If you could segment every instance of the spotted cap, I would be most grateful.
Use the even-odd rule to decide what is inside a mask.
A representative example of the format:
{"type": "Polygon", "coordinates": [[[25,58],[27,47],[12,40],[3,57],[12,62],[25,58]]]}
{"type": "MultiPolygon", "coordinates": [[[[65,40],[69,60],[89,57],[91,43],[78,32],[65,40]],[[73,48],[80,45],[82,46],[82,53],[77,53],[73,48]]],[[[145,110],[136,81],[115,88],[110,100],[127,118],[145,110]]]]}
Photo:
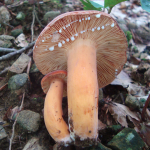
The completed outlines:
{"type": "Polygon", "coordinates": [[[44,93],[46,94],[48,91],[50,87],[51,82],[53,82],[55,78],[56,79],[62,79],[62,82],[64,82],[63,91],[63,95],[64,97],[67,96],[67,72],[63,70],[56,70],[58,71],[54,71],[49,73],[42,78],[41,82],[41,86],[43,90],[44,93]]]}
{"type": "Polygon", "coordinates": [[[116,76],[121,70],[126,61],[126,52],[128,44],[124,32],[120,28],[115,20],[109,15],[103,12],[95,11],[76,11],[72,12],[68,12],[60,15],[50,22],[41,33],[38,38],[35,45],[33,53],[33,57],[37,67],[44,75],[52,71],[57,70],[67,70],[67,55],[70,48],[74,41],[78,39],[89,39],[95,42],[97,50],[97,70],[99,86],[100,88],[110,83],[114,80],[116,76]]]}

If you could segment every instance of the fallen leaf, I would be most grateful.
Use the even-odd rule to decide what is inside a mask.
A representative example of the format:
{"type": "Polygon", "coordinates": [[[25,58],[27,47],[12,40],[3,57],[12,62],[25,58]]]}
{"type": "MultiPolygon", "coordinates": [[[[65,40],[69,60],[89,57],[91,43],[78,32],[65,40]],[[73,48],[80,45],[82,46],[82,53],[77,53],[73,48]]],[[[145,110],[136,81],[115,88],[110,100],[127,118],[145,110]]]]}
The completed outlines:
{"type": "Polygon", "coordinates": [[[20,56],[13,64],[9,69],[12,73],[13,72],[20,74],[18,73],[22,73],[27,66],[31,60],[31,58],[27,55],[23,53],[20,55],[20,56]]]}
{"type": "Polygon", "coordinates": [[[129,118],[132,118],[136,120],[140,121],[139,117],[137,113],[137,112],[132,111],[126,106],[118,103],[112,102],[112,105],[111,102],[109,106],[108,104],[108,109],[111,114],[115,120],[121,124],[122,126],[127,127],[128,127],[127,121],[126,119],[127,115],[130,120],[132,119],[129,118]]]}
{"type": "Polygon", "coordinates": [[[21,34],[17,37],[15,41],[18,47],[24,47],[28,46],[28,43],[25,38],[25,35],[23,33],[21,34]]]}
{"type": "Polygon", "coordinates": [[[128,74],[123,71],[121,71],[120,74],[119,73],[115,80],[110,84],[115,85],[120,85],[127,89],[130,94],[138,96],[145,96],[145,93],[143,89],[139,86],[134,83],[134,81],[132,81],[130,77],[129,78],[128,74]]]}

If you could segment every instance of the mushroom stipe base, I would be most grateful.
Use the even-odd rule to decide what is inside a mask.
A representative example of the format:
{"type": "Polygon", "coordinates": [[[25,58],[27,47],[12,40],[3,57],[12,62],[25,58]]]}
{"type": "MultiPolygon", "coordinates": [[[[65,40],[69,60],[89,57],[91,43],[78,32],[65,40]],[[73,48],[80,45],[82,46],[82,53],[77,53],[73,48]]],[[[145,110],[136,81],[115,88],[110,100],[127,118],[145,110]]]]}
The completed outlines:
{"type": "MultiPolygon", "coordinates": [[[[73,141],[69,144],[75,144],[73,145],[79,146],[85,148],[83,147],[88,147],[93,145],[97,145],[100,141],[100,139],[99,138],[95,139],[97,138],[87,138],[83,140],[82,139],[82,138],[75,134],[74,134],[72,139],[70,135],[70,137],[72,140],[73,141]]],[[[72,133],[74,130],[73,123],[72,119],[69,119],[69,128],[72,133]]]]}

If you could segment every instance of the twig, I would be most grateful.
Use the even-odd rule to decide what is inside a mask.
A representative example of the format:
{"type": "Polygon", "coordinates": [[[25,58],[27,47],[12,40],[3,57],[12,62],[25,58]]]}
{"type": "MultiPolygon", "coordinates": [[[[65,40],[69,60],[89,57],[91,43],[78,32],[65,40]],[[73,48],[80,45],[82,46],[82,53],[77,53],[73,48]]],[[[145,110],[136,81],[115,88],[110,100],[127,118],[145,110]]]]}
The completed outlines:
{"type": "Polygon", "coordinates": [[[34,5],[32,14],[33,16],[33,18],[31,26],[31,42],[33,42],[34,31],[33,27],[34,29],[35,17],[35,5],[34,5]]]}
{"type": "Polygon", "coordinates": [[[17,122],[17,119],[21,110],[22,110],[23,105],[24,101],[25,93],[24,91],[22,99],[22,103],[21,104],[18,112],[15,119],[12,130],[12,134],[10,140],[9,146],[9,150],[11,150],[13,140],[15,131],[15,126],[17,122]]]}
{"type": "Polygon", "coordinates": [[[0,56],[0,61],[5,60],[17,54],[21,53],[26,50],[32,47],[35,43],[35,41],[31,43],[28,45],[28,46],[14,52],[12,52],[1,57],[0,56]]]}
{"type": "Polygon", "coordinates": [[[0,52],[13,52],[18,50],[11,48],[4,48],[0,47],[0,52]]]}
{"type": "Polygon", "coordinates": [[[8,24],[8,23],[3,22],[3,24],[8,26],[12,28],[13,30],[14,27],[13,26],[8,24]]]}
{"type": "Polygon", "coordinates": [[[45,27],[40,21],[37,14],[37,11],[35,9],[35,17],[37,21],[40,25],[40,26],[44,28],[45,27]]]}
{"type": "Polygon", "coordinates": [[[5,73],[9,70],[10,67],[8,67],[6,68],[0,72],[0,76],[1,75],[5,73]]]}
{"type": "Polygon", "coordinates": [[[145,121],[145,113],[150,101],[150,93],[146,101],[142,111],[141,118],[142,121],[145,121]]]}

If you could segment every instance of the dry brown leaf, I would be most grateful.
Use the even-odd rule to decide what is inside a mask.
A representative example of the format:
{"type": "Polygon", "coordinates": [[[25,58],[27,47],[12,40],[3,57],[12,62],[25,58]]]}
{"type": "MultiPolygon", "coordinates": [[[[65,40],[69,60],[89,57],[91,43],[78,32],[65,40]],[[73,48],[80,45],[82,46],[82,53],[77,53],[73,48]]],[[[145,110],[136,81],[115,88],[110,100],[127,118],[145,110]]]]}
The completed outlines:
{"type": "Polygon", "coordinates": [[[135,84],[133,84],[133,82],[129,76],[128,75],[128,74],[123,71],[121,71],[119,75],[117,77],[111,84],[114,85],[120,85],[127,89],[130,94],[138,96],[145,96],[145,93],[141,87],[135,84]]]}
{"type": "Polygon", "coordinates": [[[113,104],[108,105],[108,109],[111,114],[112,116],[113,114],[113,118],[123,126],[126,127],[128,127],[127,120],[126,121],[126,117],[127,115],[130,120],[132,119],[129,118],[132,118],[139,121],[140,120],[138,115],[137,113],[132,111],[127,107],[121,104],[120,104],[113,102],[111,103],[113,104]]]}
{"type": "Polygon", "coordinates": [[[20,74],[18,73],[22,73],[27,66],[28,64],[31,60],[31,58],[27,55],[23,53],[21,55],[13,64],[9,69],[12,73],[13,72],[20,74]]]}
{"type": "Polygon", "coordinates": [[[24,34],[21,34],[16,38],[15,42],[16,42],[18,47],[24,47],[28,46],[28,44],[25,38],[25,35],[24,34]]]}

